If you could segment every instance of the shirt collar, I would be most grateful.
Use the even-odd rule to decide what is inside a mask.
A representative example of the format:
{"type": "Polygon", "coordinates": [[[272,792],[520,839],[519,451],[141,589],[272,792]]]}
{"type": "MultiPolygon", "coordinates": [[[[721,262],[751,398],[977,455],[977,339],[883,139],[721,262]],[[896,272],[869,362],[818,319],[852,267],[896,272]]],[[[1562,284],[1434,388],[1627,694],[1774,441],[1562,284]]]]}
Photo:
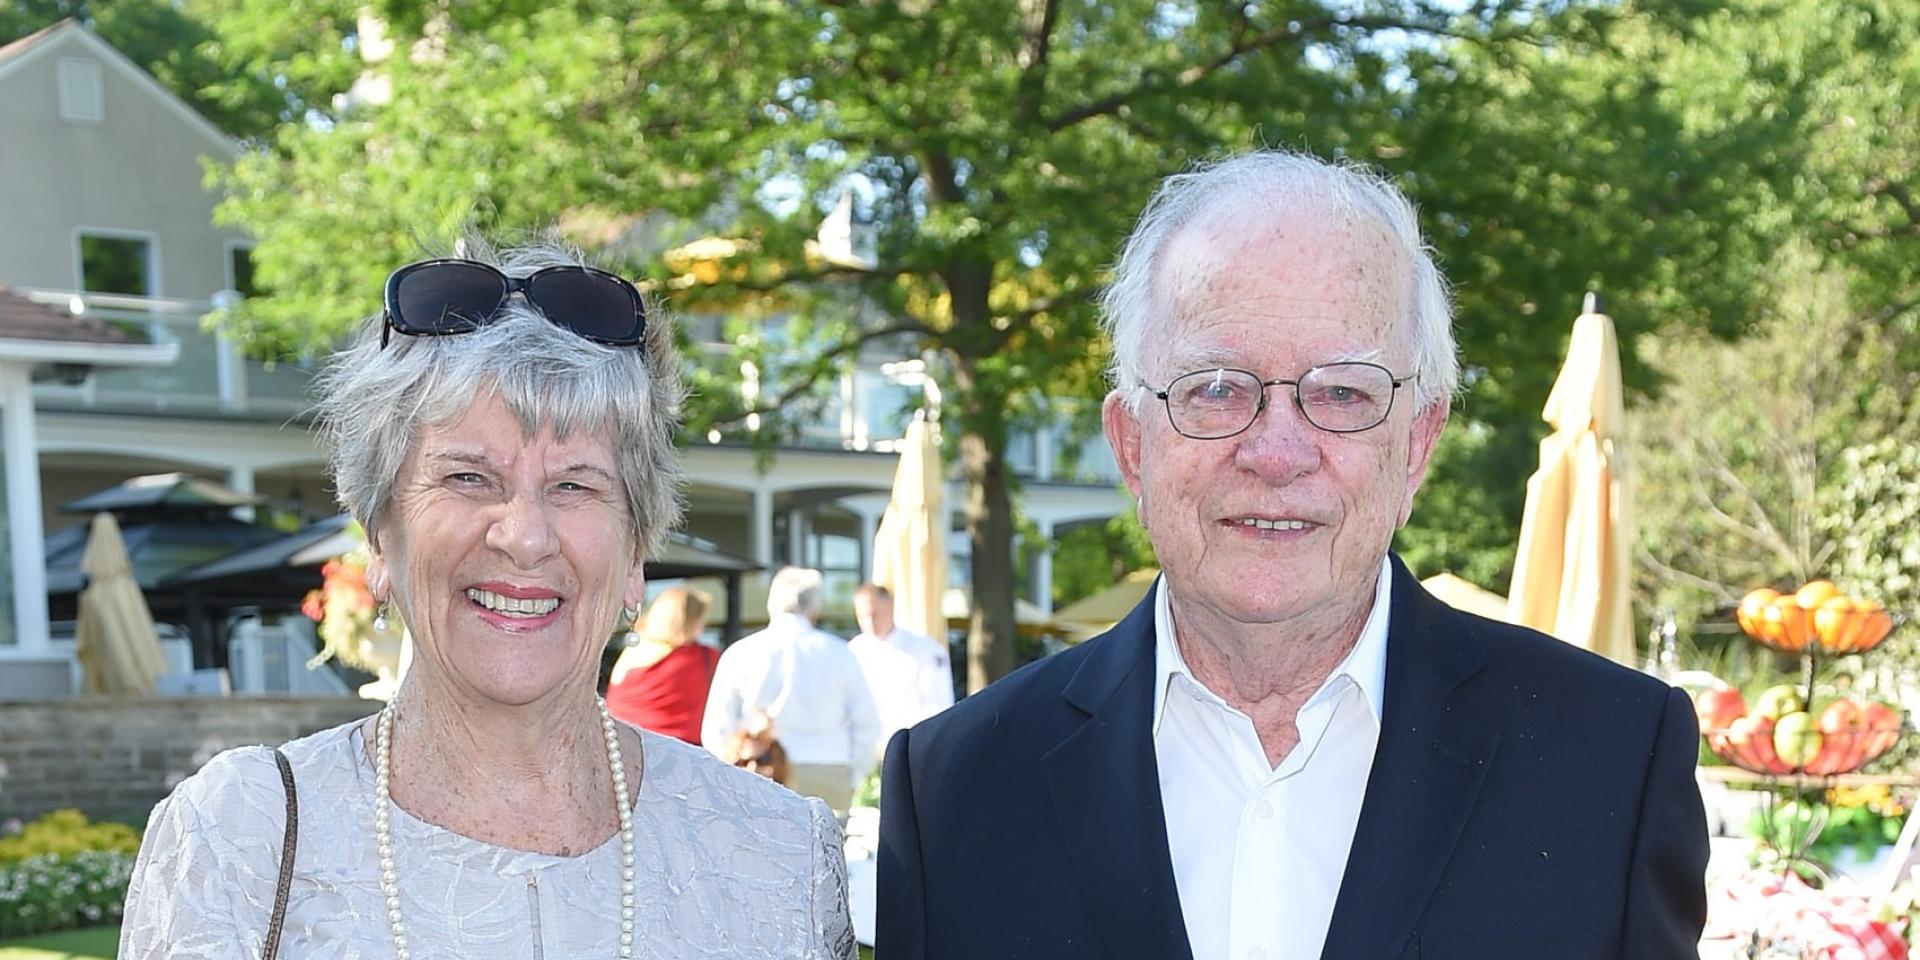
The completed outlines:
{"type": "MultiPolygon", "coordinates": [[[[1309,700],[1322,696],[1330,686],[1343,677],[1359,687],[1378,726],[1383,715],[1387,628],[1391,598],[1392,568],[1390,561],[1383,556],[1372,608],[1354,647],[1309,700]]],[[[1177,644],[1170,611],[1169,586],[1162,573],[1155,596],[1155,668],[1152,731],[1158,734],[1168,690],[1176,677],[1183,677],[1209,696],[1224,703],[1224,699],[1194,678],[1177,644]]]]}

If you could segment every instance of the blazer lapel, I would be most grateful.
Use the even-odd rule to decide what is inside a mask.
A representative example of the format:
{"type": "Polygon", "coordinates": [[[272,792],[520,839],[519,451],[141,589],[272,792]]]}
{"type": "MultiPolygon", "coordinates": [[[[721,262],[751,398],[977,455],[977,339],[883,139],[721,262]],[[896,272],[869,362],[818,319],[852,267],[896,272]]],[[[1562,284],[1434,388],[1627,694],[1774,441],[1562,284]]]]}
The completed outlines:
{"type": "Polygon", "coordinates": [[[1450,702],[1456,689],[1485,663],[1485,653],[1461,616],[1426,593],[1395,557],[1382,732],[1322,957],[1400,957],[1471,813],[1497,744],[1497,732],[1462,703],[1450,702]]]}
{"type": "Polygon", "coordinates": [[[1062,695],[1088,719],[1041,760],[1083,902],[1094,918],[1108,957],[1192,960],[1170,858],[1151,732],[1155,592],[1151,592],[1112,632],[1100,639],[1062,695]]]}

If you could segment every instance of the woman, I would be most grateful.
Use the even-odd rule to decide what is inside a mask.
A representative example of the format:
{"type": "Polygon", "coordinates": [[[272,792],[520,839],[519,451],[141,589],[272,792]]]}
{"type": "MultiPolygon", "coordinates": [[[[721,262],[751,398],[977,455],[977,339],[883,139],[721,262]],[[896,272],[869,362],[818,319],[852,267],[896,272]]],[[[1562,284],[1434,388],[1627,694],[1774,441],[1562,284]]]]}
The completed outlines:
{"type": "Polygon", "coordinates": [[[700,745],[700,726],[719,651],[699,643],[709,605],[705,594],[683,587],[671,587],[654,599],[630,643],[613,666],[606,698],[609,710],[618,718],[646,730],[671,736],[696,746],[700,745]]]}
{"type": "MultiPolygon", "coordinates": [[[[614,722],[593,694],[604,637],[643,596],[642,560],[680,515],[672,434],[680,384],[669,336],[630,284],[543,246],[493,256],[469,244],[471,260],[429,261],[397,270],[386,283],[386,311],[365,324],[325,377],[320,412],[339,498],[369,535],[369,591],[411,630],[416,656],[393,702],[373,717],[285,744],[298,799],[279,957],[764,957],[853,958],[840,834],[830,812],[690,746],[614,722]]],[[[274,750],[242,747],[217,756],[155,808],[131,882],[120,957],[259,957],[266,953],[289,813],[274,750]]]]}

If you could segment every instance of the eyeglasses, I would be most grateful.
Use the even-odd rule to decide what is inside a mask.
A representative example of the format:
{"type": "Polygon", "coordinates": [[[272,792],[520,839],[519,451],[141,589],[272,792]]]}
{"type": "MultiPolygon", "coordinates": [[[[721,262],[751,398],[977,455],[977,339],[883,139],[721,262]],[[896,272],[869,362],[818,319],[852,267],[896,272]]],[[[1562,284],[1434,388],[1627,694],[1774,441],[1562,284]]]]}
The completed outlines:
{"type": "Polygon", "coordinates": [[[1373,363],[1356,361],[1325,364],[1308,369],[1298,380],[1282,379],[1263,380],[1251,371],[1227,368],[1198,371],[1181,376],[1153,395],[1165,402],[1171,424],[1180,434],[1193,439],[1208,440],[1232,437],[1250,428],[1267,405],[1267,386],[1292,386],[1295,405],[1312,426],[1331,433],[1354,433],[1371,429],[1386,420],[1398,389],[1414,377],[1395,378],[1389,369],[1373,363]]]}
{"type": "Polygon", "coordinates": [[[588,267],[564,265],[544,268],[523,278],[511,277],[490,265],[461,259],[439,259],[412,263],[393,272],[386,282],[382,347],[386,346],[391,331],[413,336],[438,336],[470,333],[491,322],[513,293],[518,293],[551,322],[590,341],[611,346],[640,345],[646,321],[642,297],[633,285],[617,275],[588,267]]]}

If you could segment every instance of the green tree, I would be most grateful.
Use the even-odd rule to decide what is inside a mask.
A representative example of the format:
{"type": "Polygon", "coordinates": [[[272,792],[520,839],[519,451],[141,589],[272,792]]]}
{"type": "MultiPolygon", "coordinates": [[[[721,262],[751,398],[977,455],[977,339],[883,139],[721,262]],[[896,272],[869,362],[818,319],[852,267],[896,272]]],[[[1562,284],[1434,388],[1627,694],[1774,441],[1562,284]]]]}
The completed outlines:
{"type": "Polygon", "coordinates": [[[1814,252],[1803,244],[1784,250],[1773,262],[1779,276],[1768,288],[1774,299],[1757,334],[1731,343],[1692,333],[1648,344],[1653,361],[1679,373],[1657,400],[1646,400],[1632,411],[1640,590],[1644,602],[1675,610],[1683,623],[1731,605],[1759,585],[1791,590],[1813,579],[1840,579],[1850,589],[1867,585],[1843,574],[1834,565],[1842,534],[1856,538],[1845,550],[1862,579],[1881,589],[1903,587],[1886,575],[1887,550],[1899,554],[1898,524],[1881,525],[1867,517],[1880,496],[1899,497],[1898,484],[1872,483],[1858,448],[1895,435],[1913,436],[1914,425],[1906,404],[1920,385],[1920,373],[1900,359],[1907,346],[1851,303],[1845,274],[1819,265],[1814,252]],[[1851,448],[1855,467],[1842,470],[1843,453],[1851,448]]]}
{"type": "MultiPolygon", "coordinates": [[[[1901,3],[1740,0],[1734,3],[1632,2],[1609,6],[1605,17],[1536,45],[1497,47],[1457,44],[1407,57],[1409,97],[1376,127],[1351,130],[1350,151],[1397,170],[1417,200],[1457,294],[1467,385],[1430,477],[1400,548],[1421,573],[1448,567],[1503,590],[1510,568],[1527,475],[1545,426],[1538,418],[1584,290],[1601,291],[1618,328],[1629,395],[1658,404],[1668,386],[1697,377],[1690,354],[1655,355],[1642,339],[1677,338],[1701,330],[1722,341],[1759,334],[1832,345],[1817,334],[1845,321],[1882,339],[1907,370],[1920,365],[1913,332],[1920,300],[1920,206],[1913,198],[1920,117],[1908,92],[1920,83],[1920,21],[1901,3]],[[1802,250],[1788,274],[1841,286],[1847,315],[1817,324],[1781,276],[1783,251],[1802,250]]],[[[1694,389],[1687,395],[1709,413],[1768,401],[1738,390],[1710,398],[1694,389]]],[[[1850,427],[1859,419],[1838,399],[1832,408],[1850,427]]],[[[1643,483],[1641,501],[1666,497],[1664,488],[1643,483]]],[[[1676,430],[1709,429],[1705,419],[1667,424],[1676,430]]]]}
{"type": "MultiPolygon", "coordinates": [[[[1209,153],[1262,141],[1313,144],[1347,117],[1398,100],[1387,64],[1412,39],[1496,44],[1557,29],[1558,19],[1508,4],[1328,3],[1238,4],[1182,3],[768,3],[746,0],[548,5],[498,0],[437,7],[387,3],[383,11],[400,53],[376,65],[392,100],[281,127],[272,149],[244,158],[231,173],[227,216],[258,231],[257,271],[274,296],[233,319],[260,352],[318,351],[367,306],[385,271],[464,221],[497,230],[555,221],[608,240],[654,228],[650,243],[625,249],[681,309],[784,321],[730,326],[737,352],[694,378],[707,405],[693,411],[694,428],[733,430],[754,415],[766,439],[832,371],[873,341],[935,360],[967,490],[962,504],[974,559],[970,675],[975,688],[1011,667],[1013,482],[1005,456],[1009,426],[1034,409],[1040,390],[1097,396],[1102,364],[1089,303],[1119,242],[1156,180],[1209,153]],[[808,242],[846,191],[873,243],[871,262],[808,255],[808,242]],[[738,361],[751,361],[765,390],[744,404],[728,375],[738,361]],[[718,239],[676,258],[660,252],[701,236],[718,239]]],[[[239,34],[277,12],[249,1],[233,19],[239,34]]],[[[318,58],[336,39],[325,32],[282,59],[318,58]]]]}

